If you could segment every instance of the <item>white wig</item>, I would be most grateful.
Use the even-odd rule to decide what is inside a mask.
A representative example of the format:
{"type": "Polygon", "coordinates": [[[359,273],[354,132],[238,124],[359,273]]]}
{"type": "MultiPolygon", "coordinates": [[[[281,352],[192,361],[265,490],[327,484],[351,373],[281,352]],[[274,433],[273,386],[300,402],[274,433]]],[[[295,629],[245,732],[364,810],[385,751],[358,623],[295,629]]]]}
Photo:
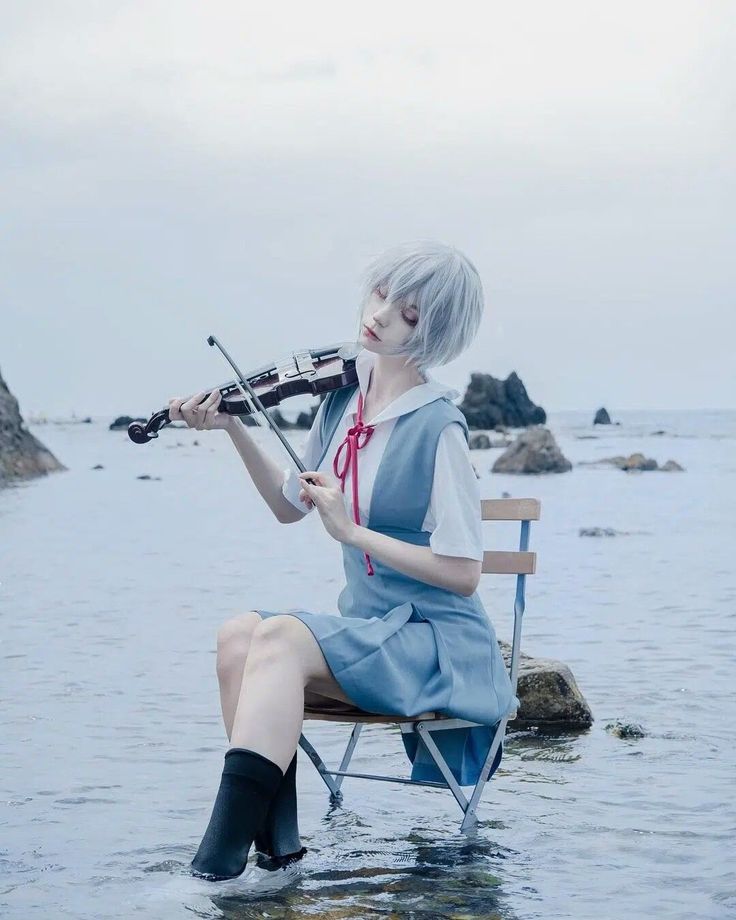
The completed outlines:
{"type": "Polygon", "coordinates": [[[412,360],[421,374],[428,368],[444,365],[464,351],[472,341],[478,331],[484,307],[484,295],[479,273],[471,261],[456,248],[433,240],[416,240],[395,245],[374,258],[363,274],[358,321],[359,337],[364,308],[376,287],[386,288],[386,302],[402,301],[418,310],[418,322],[407,342],[388,353],[407,356],[406,365],[412,360]]]}

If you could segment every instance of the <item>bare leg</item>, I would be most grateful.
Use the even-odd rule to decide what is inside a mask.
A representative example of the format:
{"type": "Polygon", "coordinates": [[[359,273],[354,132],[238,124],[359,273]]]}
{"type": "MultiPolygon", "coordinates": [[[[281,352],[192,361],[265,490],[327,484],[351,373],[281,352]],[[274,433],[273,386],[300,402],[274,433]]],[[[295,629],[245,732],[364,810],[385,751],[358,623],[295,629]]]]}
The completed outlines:
{"type": "Polygon", "coordinates": [[[222,714],[228,741],[230,739],[242,683],[245,664],[253,632],[262,619],[254,610],[226,621],[220,628],[217,635],[217,663],[216,668],[219,685],[222,714]]]}
{"type": "Polygon", "coordinates": [[[329,670],[321,649],[308,628],[295,616],[279,615],[262,621],[254,610],[223,625],[218,635],[218,671],[226,730],[232,739],[210,821],[191,866],[195,873],[213,879],[233,878],[243,872],[251,846],[261,832],[261,850],[275,856],[302,856],[305,851],[300,842],[296,818],[295,749],[303,723],[305,693],[320,693],[347,700],[329,670]],[[228,726],[233,686],[240,679],[235,720],[228,726]],[[240,648],[239,656],[246,664],[239,679],[233,647],[240,648]]]}
{"type": "MultiPolygon", "coordinates": [[[[257,612],[251,611],[225,621],[218,631],[217,638],[217,671],[223,720],[227,737],[230,741],[232,734],[232,729],[242,686],[245,666],[253,632],[263,620],[257,612]]],[[[337,696],[305,689],[304,693],[305,705],[319,706],[327,700],[339,699],[348,702],[347,698],[344,694],[337,696]]]]}
{"type": "Polygon", "coordinates": [[[295,752],[302,729],[306,689],[351,703],[332,675],[318,643],[308,628],[297,618],[286,614],[268,618],[256,626],[252,633],[231,734],[231,746],[247,748],[261,754],[275,763],[285,772],[295,752]]]}

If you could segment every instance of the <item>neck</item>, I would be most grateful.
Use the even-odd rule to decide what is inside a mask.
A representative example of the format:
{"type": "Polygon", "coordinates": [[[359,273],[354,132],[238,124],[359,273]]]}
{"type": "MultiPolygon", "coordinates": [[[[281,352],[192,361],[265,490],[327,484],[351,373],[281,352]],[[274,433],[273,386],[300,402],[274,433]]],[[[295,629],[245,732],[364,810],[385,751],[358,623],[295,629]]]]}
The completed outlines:
{"type": "Polygon", "coordinates": [[[376,359],[371,371],[368,389],[373,404],[386,405],[411,388],[427,382],[413,363],[404,367],[405,356],[397,356],[376,355],[376,359]]]}

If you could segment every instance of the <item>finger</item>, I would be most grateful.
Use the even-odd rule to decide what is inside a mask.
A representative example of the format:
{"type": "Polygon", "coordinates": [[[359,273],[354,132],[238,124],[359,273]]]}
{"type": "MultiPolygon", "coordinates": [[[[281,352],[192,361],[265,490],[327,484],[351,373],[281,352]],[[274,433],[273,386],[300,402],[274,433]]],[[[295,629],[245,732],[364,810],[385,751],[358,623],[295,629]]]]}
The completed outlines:
{"type": "Polygon", "coordinates": [[[200,391],[185,401],[180,407],[181,414],[189,426],[201,431],[200,425],[202,413],[196,411],[200,402],[206,391],[200,391]]]}
{"type": "Polygon", "coordinates": [[[303,489],[299,494],[299,499],[308,507],[312,507],[314,503],[307,495],[303,489]]]}
{"type": "Polygon", "coordinates": [[[216,404],[208,408],[204,414],[204,427],[210,429],[219,427],[219,422],[223,415],[224,414],[219,412],[216,404]]]}
{"type": "Polygon", "coordinates": [[[193,395],[187,401],[183,403],[183,408],[185,411],[190,410],[197,407],[207,391],[201,391],[193,395]]]}
{"type": "Polygon", "coordinates": [[[180,409],[181,404],[188,398],[186,397],[174,397],[169,400],[169,421],[182,420],[180,409]]]}
{"type": "Polygon", "coordinates": [[[213,418],[217,415],[218,409],[220,402],[220,394],[219,389],[214,389],[209,395],[205,401],[201,405],[199,410],[204,416],[206,422],[211,422],[213,418]]]}

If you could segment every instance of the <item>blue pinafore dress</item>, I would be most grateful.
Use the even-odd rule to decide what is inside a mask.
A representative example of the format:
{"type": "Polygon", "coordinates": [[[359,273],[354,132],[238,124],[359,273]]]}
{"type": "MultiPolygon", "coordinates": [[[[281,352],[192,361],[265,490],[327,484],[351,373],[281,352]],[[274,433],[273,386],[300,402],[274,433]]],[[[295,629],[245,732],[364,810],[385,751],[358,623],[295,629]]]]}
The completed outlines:
{"type": "MultiPolygon", "coordinates": [[[[301,610],[276,611],[256,610],[263,617],[287,614],[299,618],[315,636],[334,677],[349,698],[363,710],[377,714],[411,716],[430,711],[482,724],[433,733],[433,738],[459,785],[476,784],[489,749],[496,723],[520,704],[514,695],[492,624],[476,591],[469,597],[407,576],[374,558],[370,575],[361,549],[342,543],[346,583],[337,600],[340,616],[301,610]]],[[[447,397],[441,397],[401,416],[395,424],[375,476],[367,528],[416,545],[429,546],[430,532],[421,530],[431,496],[438,438],[445,425],[459,421],[468,437],[467,421],[461,412],[447,397]]],[[[324,402],[320,430],[321,453],[318,468],[357,385],[330,392],[324,402]]],[[[444,778],[417,734],[400,733],[412,767],[411,780],[444,782],[444,778]]],[[[501,747],[492,768],[499,766],[501,747]]]]}

